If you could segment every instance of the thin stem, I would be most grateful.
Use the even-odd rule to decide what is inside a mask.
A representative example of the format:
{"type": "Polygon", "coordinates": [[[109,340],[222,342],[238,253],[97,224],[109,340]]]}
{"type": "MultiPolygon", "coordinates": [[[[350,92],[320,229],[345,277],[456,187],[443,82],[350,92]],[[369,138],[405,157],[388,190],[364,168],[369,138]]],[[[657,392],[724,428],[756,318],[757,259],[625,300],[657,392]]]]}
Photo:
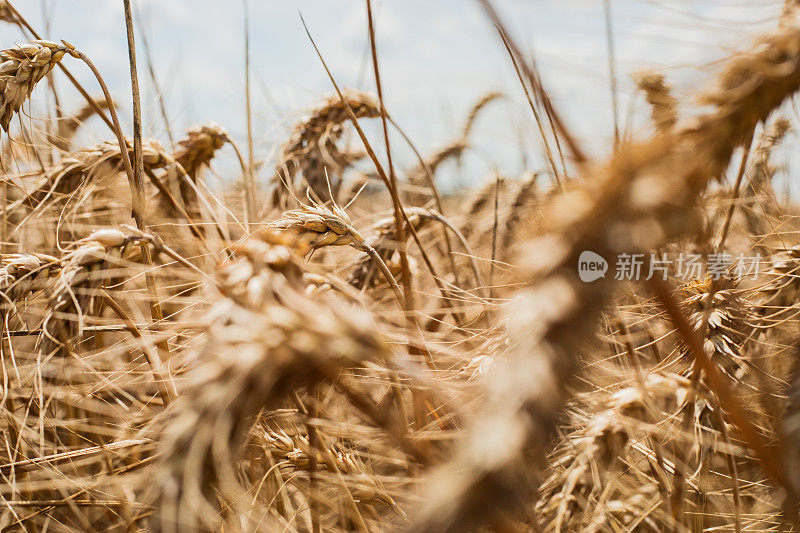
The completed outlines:
{"type": "Polygon", "coordinates": [[[90,59],[82,52],[78,50],[74,50],[73,55],[84,62],[88,66],[95,76],[100,86],[109,107],[109,110],[113,123],[112,129],[116,135],[120,150],[123,166],[131,188],[133,209],[132,218],[136,220],[142,216],[142,208],[136,184],[135,176],[129,153],[127,146],[127,142],[122,132],[119,120],[114,103],[107,86],[99,71],[90,59]]]}
{"type": "Polygon", "coordinates": [[[133,105],[133,132],[134,166],[133,184],[138,203],[138,213],[134,209],[134,218],[140,217],[136,224],[145,232],[144,212],[145,208],[144,185],[143,177],[144,171],[142,143],[141,103],[136,61],[135,45],[130,0],[123,0],[126,24],[133,105]]]}
{"type": "Polygon", "coordinates": [[[557,113],[534,68],[526,62],[521,60],[524,57],[515,42],[505,29],[506,27],[489,0],[478,0],[494,25],[498,27],[506,36],[510,49],[520,60],[521,67],[536,95],[548,116],[553,122],[555,131],[564,138],[576,162],[581,165],[586,162],[587,158],[573,137],[567,129],[563,121],[557,113]]]}
{"type": "Polygon", "coordinates": [[[251,225],[254,221],[256,215],[254,175],[255,169],[252,117],[250,82],[250,47],[249,8],[247,0],[243,0],[244,14],[245,38],[245,92],[246,118],[248,145],[248,160],[249,164],[244,177],[244,190],[246,206],[246,225],[249,231],[251,231],[251,225]]]}
{"type": "Polygon", "coordinates": [[[544,147],[546,156],[554,177],[559,186],[563,186],[547,138],[541,119],[540,115],[532,99],[528,86],[525,82],[515,56],[510,47],[504,32],[498,28],[498,31],[511,60],[520,83],[522,87],[536,122],[544,147]]]}
{"type": "MultiPolygon", "coordinates": [[[[156,94],[160,113],[166,129],[166,133],[171,146],[175,147],[175,141],[173,137],[172,130],[166,109],[164,96],[157,78],[151,54],[146,32],[145,33],[143,25],[140,21],[138,24],[143,46],[150,79],[156,94]]],[[[137,5],[137,17],[141,18],[137,5]]]]}
{"type": "MultiPolygon", "coordinates": [[[[406,233],[402,213],[402,207],[398,192],[397,178],[394,169],[388,133],[387,114],[383,100],[383,94],[377,55],[373,17],[372,13],[371,0],[366,0],[368,27],[373,68],[380,108],[382,128],[386,147],[386,151],[389,173],[389,182],[393,192],[392,196],[397,240],[397,248],[401,263],[403,290],[405,301],[405,310],[412,313],[414,309],[414,299],[406,250],[406,233]]],[[[409,312],[407,316],[411,321],[415,317],[409,312]]]]}
{"type": "Polygon", "coordinates": [[[613,114],[614,128],[614,145],[615,149],[619,146],[620,136],[618,114],[618,92],[616,70],[616,63],[611,8],[610,0],[604,0],[604,6],[606,29],[606,35],[608,54],[608,63],[613,114]]]}
{"type": "Polygon", "coordinates": [[[399,303],[402,308],[404,301],[404,297],[401,289],[398,285],[396,281],[383,260],[374,248],[364,243],[358,245],[358,249],[363,249],[370,257],[379,269],[386,280],[392,289],[399,303]]]}

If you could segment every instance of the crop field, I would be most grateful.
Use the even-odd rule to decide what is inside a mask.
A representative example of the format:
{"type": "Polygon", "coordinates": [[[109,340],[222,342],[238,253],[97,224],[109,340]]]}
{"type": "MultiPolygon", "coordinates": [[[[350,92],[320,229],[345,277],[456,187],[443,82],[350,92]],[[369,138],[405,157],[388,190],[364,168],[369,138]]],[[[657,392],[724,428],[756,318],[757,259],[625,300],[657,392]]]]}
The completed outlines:
{"type": "Polygon", "coordinates": [[[563,98],[554,98],[535,54],[508,24],[515,19],[514,2],[472,0],[514,77],[514,85],[476,97],[440,147],[418,146],[386,104],[381,25],[375,24],[375,1],[351,2],[364,8],[364,87],[345,85],[309,27],[303,34],[328,88],[269,151],[253,128],[251,73],[266,51],[248,47],[257,20],[241,31],[247,49],[230,51],[247,77],[240,96],[248,127],[234,134],[222,123],[203,121],[183,132],[169,126],[170,111],[144,41],[136,0],[117,0],[125,16],[114,22],[128,47],[117,59],[132,93],[110,92],[104,76],[108,66],[74,43],[40,29],[26,12],[34,1],[0,1],[0,21],[19,37],[0,48],[0,532],[360,531],[458,532],[797,531],[800,520],[800,216],[792,188],[800,83],[800,2],[789,0],[762,33],[703,70],[702,79],[676,91],[668,73],[653,67],[626,77],[615,68],[611,0],[605,1],[610,86],[595,87],[614,102],[614,132],[604,153],[588,149],[563,98]],[[530,149],[538,154],[519,175],[492,174],[470,186],[446,178],[475,147],[487,113],[509,101],[518,102],[530,149]],[[642,127],[632,127],[616,97],[623,80],[640,101],[642,127]],[[158,139],[143,126],[142,105],[165,125],[158,139]]]}

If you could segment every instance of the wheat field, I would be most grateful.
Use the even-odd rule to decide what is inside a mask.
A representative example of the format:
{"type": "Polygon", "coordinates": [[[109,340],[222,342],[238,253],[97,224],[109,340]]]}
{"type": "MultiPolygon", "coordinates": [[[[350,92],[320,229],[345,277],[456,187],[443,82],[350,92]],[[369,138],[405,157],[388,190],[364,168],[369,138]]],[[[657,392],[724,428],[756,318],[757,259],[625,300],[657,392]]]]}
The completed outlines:
{"type": "Polygon", "coordinates": [[[433,151],[418,150],[384,105],[380,48],[371,1],[365,0],[371,91],[342,86],[309,31],[308,37],[329,80],[331,93],[306,112],[270,155],[255,153],[253,133],[230,135],[224,124],[200,123],[174,139],[142,138],[140,79],[146,75],[135,60],[139,40],[129,0],[122,0],[128,44],[132,95],[110,95],[100,67],[79,45],[42,33],[26,18],[24,2],[0,2],[0,23],[16,27],[21,39],[0,49],[0,194],[3,200],[0,237],[0,531],[57,532],[450,531],[794,531],[800,522],[800,216],[794,197],[781,193],[776,175],[793,176],[774,153],[791,146],[799,123],[793,98],[800,88],[800,2],[789,0],[773,27],[725,59],[689,94],[675,94],[668,75],[655,69],[638,72],[632,81],[650,113],[644,130],[620,129],[607,156],[591,156],[570,127],[537,68],[490,0],[477,0],[517,76],[516,94],[489,92],[477,100],[447,143],[433,151]],[[473,149],[473,134],[484,111],[507,98],[523,100],[545,164],[512,177],[496,173],[469,190],[442,188],[436,172],[473,149]],[[53,79],[84,99],[80,109],[61,110],[53,79]],[[207,179],[212,163],[223,152],[236,158],[220,184],[207,179]],[[411,166],[392,157],[398,134],[417,156],[411,166]],[[33,95],[47,103],[47,116],[30,120],[33,95]],[[80,132],[90,127],[104,142],[81,146],[80,132]],[[73,74],[91,72],[94,85],[84,87],[73,74]],[[134,102],[127,117],[114,97],[134,102]]]}

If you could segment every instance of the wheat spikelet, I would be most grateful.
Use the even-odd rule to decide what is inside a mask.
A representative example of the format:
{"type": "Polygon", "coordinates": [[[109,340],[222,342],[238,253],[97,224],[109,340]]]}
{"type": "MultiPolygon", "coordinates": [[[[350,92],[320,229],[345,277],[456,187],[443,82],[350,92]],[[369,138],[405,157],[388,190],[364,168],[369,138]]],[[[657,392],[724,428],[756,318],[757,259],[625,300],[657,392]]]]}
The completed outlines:
{"type": "Polygon", "coordinates": [[[352,227],[349,215],[337,205],[330,208],[315,204],[304,206],[300,209],[287,211],[278,219],[268,223],[267,227],[277,231],[289,233],[295,235],[312,249],[328,246],[352,245],[358,247],[365,241],[357,230],[352,227]]]}
{"type": "Polygon", "coordinates": [[[647,100],[651,107],[651,117],[657,131],[661,133],[667,133],[671,131],[677,123],[678,119],[677,110],[677,103],[671,92],[671,87],[665,83],[663,74],[653,71],[648,71],[637,74],[635,78],[638,88],[644,92],[647,100]]]}
{"type": "MultiPolygon", "coordinates": [[[[308,115],[295,125],[291,136],[281,149],[272,182],[274,187],[273,204],[278,208],[286,205],[287,187],[296,194],[300,194],[308,185],[320,200],[328,198],[328,180],[335,199],[341,185],[341,173],[356,160],[362,157],[360,153],[341,151],[338,143],[344,131],[344,126],[350,117],[346,106],[338,96],[333,96],[326,99],[310,111],[308,115]]],[[[368,94],[349,90],[344,92],[344,98],[356,118],[373,118],[381,116],[377,101],[368,94]]]]}
{"type": "MultiPolygon", "coordinates": [[[[118,172],[122,162],[122,155],[118,144],[109,142],[81,149],[63,158],[55,165],[47,170],[42,177],[37,177],[33,184],[24,188],[30,191],[26,197],[15,201],[6,207],[6,212],[12,212],[19,207],[30,203],[40,210],[51,197],[56,199],[73,194],[81,185],[86,186],[89,181],[103,179],[118,172]]],[[[162,168],[168,166],[170,162],[161,145],[156,141],[151,140],[143,144],[144,165],[149,169],[162,168]]],[[[132,142],[127,139],[128,149],[132,151],[132,142]]]]}
{"type": "Polygon", "coordinates": [[[235,507],[238,493],[234,464],[256,415],[262,410],[279,408],[289,392],[299,387],[334,378],[341,369],[357,366],[366,360],[388,356],[388,348],[376,333],[368,315],[355,308],[339,305],[329,305],[308,299],[300,282],[301,276],[300,257],[290,244],[289,237],[261,232],[263,242],[250,245],[247,255],[221,272],[220,287],[223,295],[213,315],[221,317],[212,327],[208,341],[200,356],[203,365],[194,372],[193,383],[185,392],[169,421],[161,446],[159,493],[159,512],[153,527],[166,531],[190,531],[213,526],[218,512],[211,498],[214,489],[235,507]]]}
{"type": "Polygon", "coordinates": [[[198,217],[197,194],[194,187],[188,182],[186,177],[193,183],[197,183],[199,172],[204,166],[208,166],[215,155],[216,151],[223,147],[229,138],[227,132],[220,126],[214,123],[209,123],[204,125],[191,128],[187,131],[187,137],[178,142],[178,147],[172,155],[173,160],[179,164],[187,175],[178,181],[178,190],[183,203],[191,217],[198,217]]]}
{"type": "MultiPolygon", "coordinates": [[[[712,394],[702,385],[695,393],[691,380],[672,374],[649,374],[638,385],[621,388],[612,393],[600,392],[601,398],[585,398],[581,400],[592,412],[586,413],[579,407],[575,409],[574,430],[562,439],[550,459],[551,476],[542,485],[536,511],[543,531],[604,531],[626,528],[631,530],[657,532],[676,527],[672,506],[685,504],[664,497],[663,479],[679,472],[716,472],[711,475],[681,478],[686,505],[694,506],[695,518],[703,529],[731,527],[729,510],[734,504],[732,494],[718,490],[720,484],[726,485],[726,455],[740,452],[717,440],[722,419],[712,394]],[[682,418],[689,416],[691,430],[683,428],[682,418]]],[[[760,496],[758,488],[744,489],[737,504],[754,510],[760,496]]]]}
{"type": "Polygon", "coordinates": [[[394,510],[399,510],[395,501],[383,488],[366,464],[354,454],[330,448],[324,455],[313,448],[310,443],[308,437],[302,435],[290,436],[282,431],[268,433],[265,437],[274,458],[280,461],[286,461],[294,467],[299,469],[308,470],[312,462],[319,464],[326,469],[345,474],[356,486],[353,495],[359,503],[372,505],[379,504],[387,506],[394,510]]]}
{"type": "Polygon", "coordinates": [[[191,128],[187,131],[187,137],[178,142],[178,148],[172,155],[173,159],[181,165],[189,177],[195,180],[200,169],[204,166],[208,165],[215,154],[227,142],[228,134],[222,127],[214,123],[209,123],[204,125],[191,128]]]}
{"type": "Polygon", "coordinates": [[[742,345],[752,331],[751,323],[755,317],[751,317],[747,311],[749,304],[734,288],[732,283],[727,279],[713,280],[709,278],[703,281],[690,283],[681,289],[683,299],[681,303],[692,327],[703,336],[707,353],[720,368],[733,379],[738,382],[742,380],[747,369],[742,352],[742,345]]]}
{"type": "Polygon", "coordinates": [[[4,293],[12,302],[20,300],[31,291],[44,289],[44,283],[52,273],[60,268],[60,262],[57,258],[44,254],[21,253],[17,254],[0,254],[0,292],[4,293]]]}
{"type": "Polygon", "coordinates": [[[50,41],[38,40],[30,43],[23,43],[11,48],[0,51],[0,90],[2,97],[0,108],[0,124],[7,132],[14,114],[18,112],[24,102],[28,99],[36,84],[44,78],[66,54],[72,54],[75,48],[64,41],[60,44],[50,41]]]}
{"type": "Polygon", "coordinates": [[[61,269],[49,295],[48,308],[42,324],[42,333],[43,337],[63,346],[71,352],[70,341],[83,332],[84,313],[90,312],[93,307],[92,303],[98,295],[95,289],[113,281],[114,275],[102,275],[105,269],[122,266],[122,261],[129,251],[138,252],[138,247],[129,246],[140,241],[144,237],[118,229],[108,228],[98,230],[76,243],[76,248],[61,258],[61,269]]]}
{"type": "Polygon", "coordinates": [[[489,104],[500,99],[504,98],[505,95],[501,92],[497,91],[492,91],[485,94],[474,103],[468,114],[462,129],[462,136],[465,138],[470,135],[474,127],[474,125],[482,110],[489,104]]]}

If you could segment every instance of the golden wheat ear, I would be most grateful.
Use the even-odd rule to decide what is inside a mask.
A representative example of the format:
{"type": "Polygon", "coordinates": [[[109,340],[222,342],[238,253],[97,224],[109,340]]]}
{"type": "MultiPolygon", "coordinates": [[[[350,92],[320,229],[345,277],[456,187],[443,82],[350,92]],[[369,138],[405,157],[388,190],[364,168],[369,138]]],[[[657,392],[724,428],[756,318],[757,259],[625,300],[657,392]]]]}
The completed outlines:
{"type": "MultiPolygon", "coordinates": [[[[699,95],[701,102],[713,107],[677,133],[657,135],[652,142],[620,148],[604,166],[594,166],[591,179],[559,200],[553,210],[562,218],[549,235],[533,242],[529,259],[533,263],[530,286],[520,292],[509,312],[511,348],[486,375],[486,400],[479,416],[450,461],[432,476],[413,528],[418,531],[459,531],[488,524],[505,528],[517,527],[521,511],[527,509],[541,481],[541,468],[551,436],[557,428],[560,410],[569,394],[567,384],[576,367],[582,343],[594,337],[596,323],[612,295],[615,281],[608,276],[587,284],[579,279],[577,265],[581,251],[595,249],[612,255],[660,248],[669,240],[696,231],[698,217],[693,205],[710,181],[724,173],[735,150],[750,140],[756,127],[800,88],[800,28],[797,10],[792,10],[779,28],[758,39],[751,49],[731,58],[723,67],[715,86],[699,95]]],[[[750,420],[743,416],[739,405],[726,405],[775,483],[786,488],[783,476],[765,449],[750,420]]],[[[714,390],[730,400],[729,390],[722,385],[714,390]]]]}
{"type": "MultiPolygon", "coordinates": [[[[243,257],[220,272],[219,287],[223,296],[217,303],[219,320],[199,356],[202,363],[165,425],[159,471],[158,513],[153,526],[157,529],[211,527],[219,520],[215,492],[235,507],[237,499],[242,495],[235,477],[235,459],[240,456],[250,428],[261,409],[276,409],[297,389],[336,378],[340,370],[357,367],[370,360],[377,360],[390,355],[390,348],[375,331],[369,314],[362,310],[314,301],[306,297],[302,279],[301,258],[291,236],[262,231],[259,238],[251,239],[240,248],[243,257]]],[[[285,438],[272,443],[285,448],[285,438]]]]}
{"type": "Polygon", "coordinates": [[[42,40],[38,40],[28,43],[23,43],[11,48],[0,51],[0,91],[2,95],[0,102],[0,124],[4,130],[8,131],[11,120],[31,94],[36,86],[55,66],[66,54],[71,53],[71,49],[63,44],[42,40]]]}
{"type": "Polygon", "coordinates": [[[379,103],[368,94],[352,90],[343,91],[344,101],[337,96],[329,97],[310,110],[305,117],[294,126],[291,136],[281,148],[272,182],[274,188],[273,201],[274,207],[285,208],[290,197],[287,188],[298,194],[308,186],[318,198],[328,198],[326,171],[330,177],[332,190],[337,196],[341,186],[341,175],[347,167],[364,156],[360,151],[355,152],[343,150],[339,147],[339,142],[344,132],[344,127],[350,117],[347,105],[358,118],[376,118],[380,116],[379,103]]]}
{"type": "Polygon", "coordinates": [[[677,101],[672,94],[672,89],[666,82],[664,76],[660,72],[652,71],[645,71],[634,76],[634,79],[639,89],[644,92],[647,100],[651,107],[651,117],[658,133],[668,133],[674,128],[678,121],[678,115],[677,111],[678,105],[677,101]]]}

